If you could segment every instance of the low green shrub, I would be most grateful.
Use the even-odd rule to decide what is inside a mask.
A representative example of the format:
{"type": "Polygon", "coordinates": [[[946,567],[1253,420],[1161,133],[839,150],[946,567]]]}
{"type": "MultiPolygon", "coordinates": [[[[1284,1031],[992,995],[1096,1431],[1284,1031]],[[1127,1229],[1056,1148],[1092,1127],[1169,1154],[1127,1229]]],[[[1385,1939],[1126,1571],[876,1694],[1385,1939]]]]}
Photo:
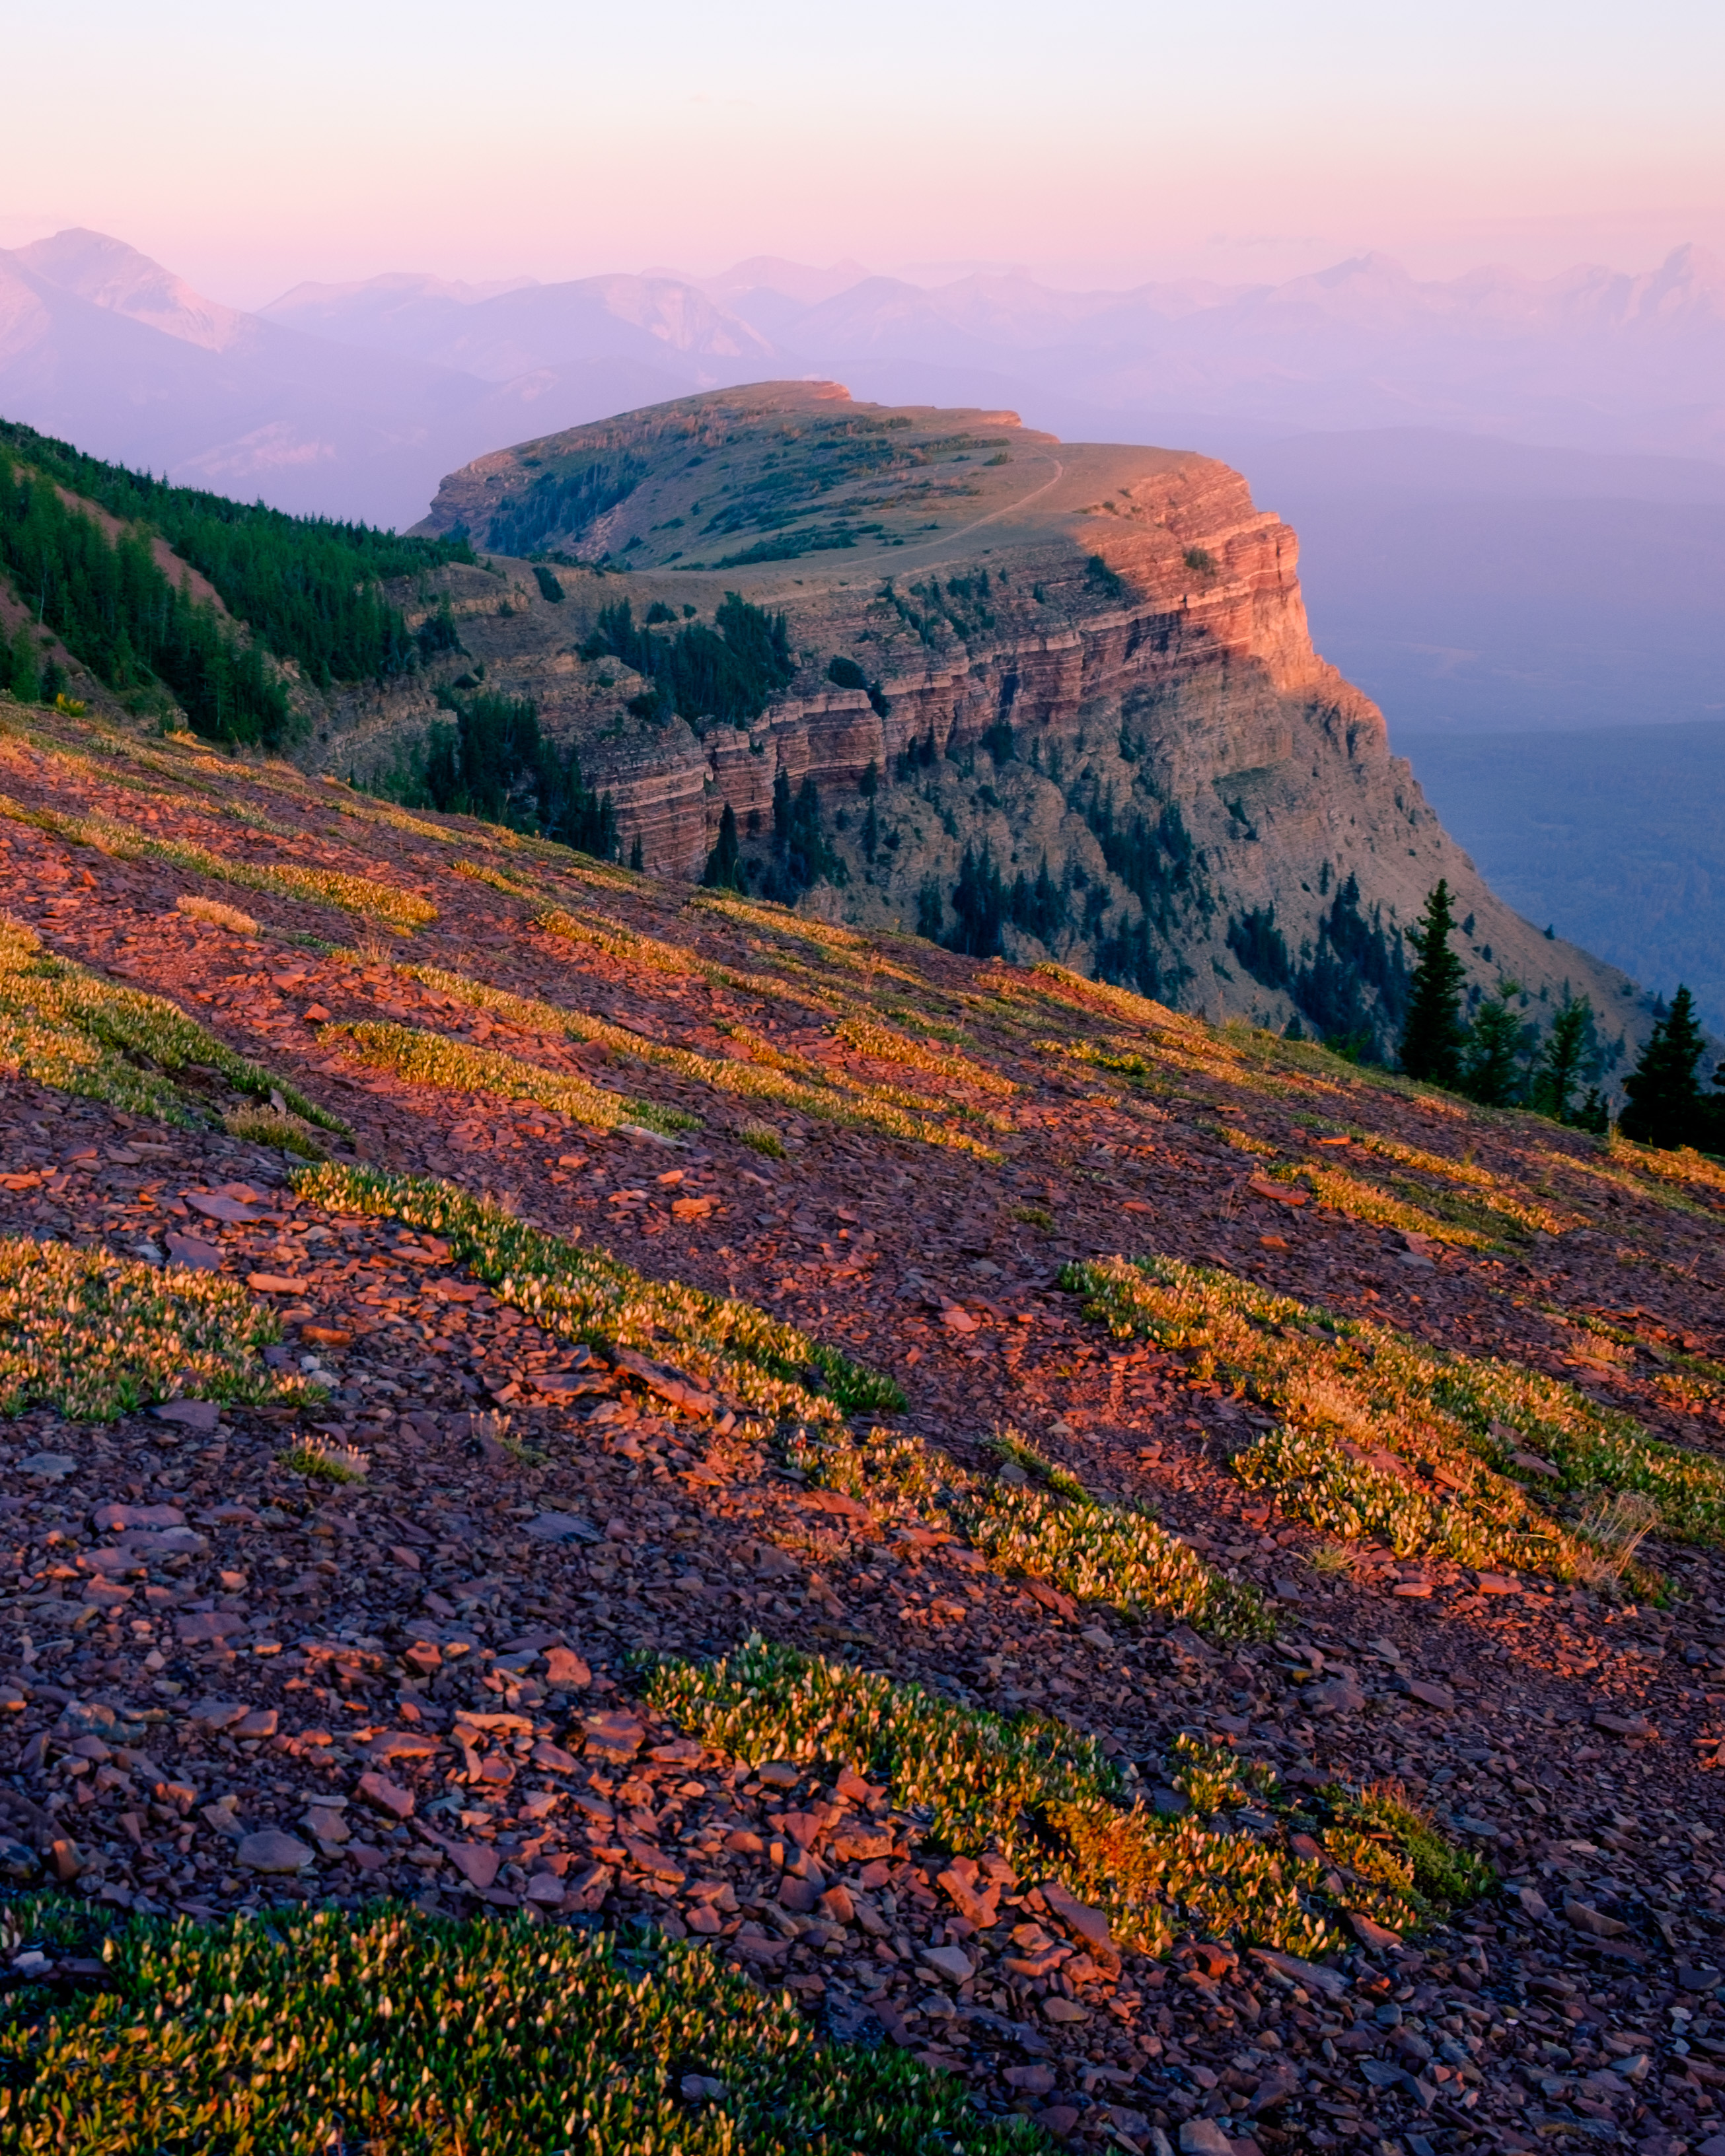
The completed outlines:
{"type": "MultiPolygon", "coordinates": [[[[456,1923],[384,1906],[360,1913],[281,1912],[207,1928],[183,1919],[131,1918],[101,1946],[105,1984],[64,1995],[40,1984],[14,1985],[0,2010],[0,2142],[17,2156],[155,2156],[169,2150],[304,2156],[362,2148],[371,2156],[549,2156],[574,2149],[680,2156],[942,2156],[960,2146],[977,2156],[1029,2156],[1047,2143],[1025,2121],[979,2119],[962,2084],[893,2050],[850,2050],[819,2043],[786,1998],[766,1997],[703,1948],[484,1918],[456,1923]]],[[[90,1922],[74,1904],[13,1903],[8,1933],[86,1949],[90,1922]]]]}
{"type": "Polygon", "coordinates": [[[447,1240],[454,1262],[468,1267],[498,1296],[559,1336],[598,1347],[625,1346],[655,1359],[670,1356],[685,1373],[762,1414],[808,1422],[833,1421],[857,1411],[898,1411],[906,1403],[896,1383],[752,1305],[670,1281],[654,1281],[596,1246],[578,1245],[531,1226],[501,1207],[440,1181],[336,1163],[296,1171],[292,1178],[300,1195],[334,1212],[390,1217],[447,1240]]]}
{"type": "Polygon", "coordinates": [[[1076,1599],[1106,1603],[1131,1615],[1153,1610],[1227,1637],[1268,1637],[1274,1629],[1257,1589],[1228,1578],[1138,1507],[1091,1498],[1077,1479],[1049,1462],[1009,1427],[990,1440],[993,1448],[1043,1477],[1047,1489],[1019,1488],[1003,1481],[984,1483],[917,1435],[874,1430],[860,1439],[847,1430],[797,1433],[787,1448],[791,1464],[820,1484],[873,1502],[903,1501],[922,1518],[964,1535],[998,1571],[1041,1579],[1076,1599]]]}
{"type": "Polygon", "coordinates": [[[385,1070],[408,1083],[453,1091],[482,1092],[503,1099],[531,1101],[601,1130],[633,1125],[667,1132],[696,1127],[696,1117],[596,1086],[582,1075],[557,1072],[502,1053],[434,1032],[380,1020],[324,1026],[319,1039],[328,1045],[341,1047],[367,1067],[385,1070]]]}
{"type": "Polygon", "coordinates": [[[69,1419],[109,1421],[146,1404],[183,1395],[256,1404],[321,1399],[324,1394],[297,1376],[272,1373],[259,1360],[259,1350],[280,1338],[280,1321],[234,1279],[176,1267],[166,1269],[54,1241],[0,1239],[0,1414],[16,1416],[33,1405],[49,1404],[69,1419]]]}
{"type": "Polygon", "coordinates": [[[0,1063],[11,1063],[38,1083],[190,1127],[208,1122],[208,1111],[196,1089],[175,1081],[177,1075],[213,1074],[235,1091],[264,1101],[275,1096],[306,1125],[345,1136],[348,1126],[314,1104],[292,1086],[234,1052],[166,998],[110,982],[73,962],[49,952],[33,928],[0,915],[0,1063]]]}
{"type": "MultiPolygon", "coordinates": [[[[776,1759],[842,1765],[891,1784],[895,1804],[926,1815],[928,1838],[960,1853],[993,1847],[1032,1877],[1057,1872],[1080,1898],[1104,1910],[1118,1943],[1150,1953],[1164,1953],[1182,1928],[1210,1938],[1237,1936],[1309,1956],[1334,1949],[1339,1939],[1323,1909],[1322,1865],[1293,1855],[1272,1823],[1265,1833],[1219,1831],[1204,1823],[1209,1812],[1235,1810],[1275,1778],[1221,1748],[1187,1742],[1175,1756],[1194,1810],[1173,1820],[1133,1797],[1096,1741],[1040,1717],[1013,1720],[944,1700],[925,1688],[756,1639],[710,1665],[665,1660],[653,1668],[646,1691],[650,1705],[715,1748],[751,1764],[776,1759]]],[[[1407,1892],[1371,1882],[1353,1891],[1349,1903],[1400,1929],[1418,1920],[1420,1908],[1407,1892]]]]}
{"type": "Polygon", "coordinates": [[[286,865],[249,863],[188,841],[161,839],[102,816],[77,816],[46,809],[32,809],[0,793],[0,813],[79,844],[87,845],[118,859],[150,859],[270,895],[314,902],[378,919],[405,932],[426,925],[437,917],[437,908],[422,897],[373,877],[286,865]]]}

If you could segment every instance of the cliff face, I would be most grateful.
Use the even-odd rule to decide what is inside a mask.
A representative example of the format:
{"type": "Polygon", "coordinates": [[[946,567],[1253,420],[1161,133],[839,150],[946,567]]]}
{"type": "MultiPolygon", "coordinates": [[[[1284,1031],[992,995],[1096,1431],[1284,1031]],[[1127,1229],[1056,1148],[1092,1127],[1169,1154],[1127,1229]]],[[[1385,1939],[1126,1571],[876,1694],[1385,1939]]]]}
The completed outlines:
{"type": "MultiPolygon", "coordinates": [[[[578,747],[588,781],[612,793],[626,847],[638,836],[649,867],[698,878],[730,806],[757,884],[774,875],[774,785],[814,783],[835,868],[798,902],[858,923],[966,932],[954,904],[968,851],[1009,956],[1055,955],[1196,1010],[1388,1037],[1398,1014],[1404,927],[1440,875],[1450,880],[1476,988],[1510,974],[1527,991],[1530,1023],[1570,988],[1591,994],[1605,1039],[1640,1029],[1640,1001],[1625,977],[1522,921],[1495,899],[1428,808],[1375,706],[1313,651],[1298,582],[1296,534],[1253,502],[1245,478],[1209,459],[1153,449],[1060,444],[1000,413],[891,412],[853,404],[832,385],[792,384],[695,399],[488,458],[447,481],[425,529],[467,523],[476,540],[535,527],[564,597],[550,598],[526,562],[495,555],[485,569],[452,569],[418,606],[449,598],[464,649],[443,670],[489,691],[532,698],[550,734],[578,747]],[[726,590],[786,618],[793,678],[746,725],[632,716],[647,683],[614,658],[580,655],[605,607],[704,621],[726,590]],[[835,485],[820,461],[834,439],[870,444],[872,464],[835,485]],[[832,660],[850,660],[867,685],[834,685],[832,660]]],[[[381,767],[434,715],[425,685],[342,711],[321,753],[342,773],[381,767]]]]}

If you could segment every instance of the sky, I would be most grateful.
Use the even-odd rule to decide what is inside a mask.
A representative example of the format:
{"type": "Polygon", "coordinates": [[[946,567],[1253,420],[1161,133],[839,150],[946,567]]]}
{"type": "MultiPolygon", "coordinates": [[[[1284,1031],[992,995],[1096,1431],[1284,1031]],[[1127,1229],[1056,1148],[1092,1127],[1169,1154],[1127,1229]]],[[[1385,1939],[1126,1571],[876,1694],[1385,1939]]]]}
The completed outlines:
{"type": "Polygon", "coordinates": [[[8,87],[0,248],[82,223],[125,239],[230,305],[259,306],[301,280],[342,281],[403,269],[468,280],[572,277],[662,264],[704,275],[756,253],[823,264],[846,258],[930,282],[972,264],[1020,268],[1063,287],[1117,286],[1162,277],[1272,282],[1376,248],[1434,277],[1493,261],[1544,275],[1581,259],[1645,269],[1685,240],[1725,250],[1725,11],[1716,0],[1449,0],[1442,9],[1345,0],[1233,0],[1224,9],[1156,1],[881,0],[841,10],[790,0],[660,0],[651,10],[576,0],[516,0],[506,8],[441,0],[305,0],[270,9],[223,0],[0,0],[8,87]]]}

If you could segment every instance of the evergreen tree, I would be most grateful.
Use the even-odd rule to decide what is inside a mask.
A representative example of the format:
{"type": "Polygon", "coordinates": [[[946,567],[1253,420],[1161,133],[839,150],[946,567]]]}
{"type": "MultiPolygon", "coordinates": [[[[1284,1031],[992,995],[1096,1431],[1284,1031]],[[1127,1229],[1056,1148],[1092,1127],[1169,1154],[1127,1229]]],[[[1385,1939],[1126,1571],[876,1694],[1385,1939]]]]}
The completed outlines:
{"type": "Polygon", "coordinates": [[[1635,1069],[1624,1083],[1627,1102],[1619,1122],[1625,1135],[1638,1142],[1664,1149],[1697,1142],[1707,1115],[1697,1075],[1704,1041],[1694,1018],[1692,997],[1686,986],[1679,986],[1668,1012],[1656,1022],[1635,1069]]]}
{"type": "Polygon", "coordinates": [[[1522,1023],[1512,1001],[1521,993],[1518,983],[1500,979],[1497,995],[1482,1004],[1472,1025],[1461,1089],[1483,1106],[1502,1107],[1517,1104],[1524,1088],[1521,1062],[1522,1023]]]}
{"type": "Polygon", "coordinates": [[[863,829],[861,844],[865,858],[871,862],[875,859],[880,842],[879,819],[876,801],[880,783],[880,769],[877,761],[871,759],[859,782],[859,790],[868,803],[863,829]]]}
{"type": "Polygon", "coordinates": [[[788,774],[781,766],[775,778],[773,796],[773,844],[775,853],[782,857],[789,842],[793,826],[793,797],[788,774]]]}
{"type": "MultiPolygon", "coordinates": [[[[1585,1078],[1593,1075],[1587,1066],[1598,1061],[1591,1050],[1594,1018],[1589,998],[1568,996],[1557,1014],[1549,1035],[1540,1053],[1532,1086],[1532,1105],[1537,1111],[1565,1124],[1572,1121],[1571,1097],[1585,1078]]],[[[1585,1102],[1576,1117],[1588,1112],[1585,1102]]]]}
{"type": "Polygon", "coordinates": [[[770,616],[732,592],[716,609],[713,629],[695,622],[665,637],[652,634],[654,623],[672,619],[669,608],[649,610],[646,626],[635,624],[627,598],[601,609],[595,629],[580,648],[585,659],[614,657],[644,675],[664,704],[692,723],[714,719],[741,726],[758,716],[789,682],[794,672],[785,615],[770,616]]]}
{"type": "Polygon", "coordinates": [[[1274,902],[1264,909],[1256,908],[1230,922],[1226,937],[1228,947],[1247,973],[1264,985],[1276,989],[1288,987],[1294,975],[1283,933],[1276,923],[1274,902]]]}
{"type": "Polygon", "coordinates": [[[925,880],[919,892],[916,935],[927,940],[939,943],[942,939],[944,907],[938,884],[932,877],[925,880]]]}
{"type": "Polygon", "coordinates": [[[1050,877],[1045,853],[1033,883],[1021,870],[1015,879],[1009,901],[1009,915],[1014,927],[1050,946],[1067,918],[1066,891],[1050,877]]]}
{"type": "Polygon", "coordinates": [[[1427,898],[1420,927],[1408,935],[1418,957],[1410,983],[1407,1019],[1399,1049],[1403,1069],[1410,1076],[1453,1088],[1461,1080],[1462,1055],[1467,1036],[1461,1014],[1460,998],[1465,977],[1465,965],[1448,947],[1453,921],[1446,880],[1441,880],[1427,898]]]}
{"type": "Polygon", "coordinates": [[[1148,915],[1142,911],[1133,921],[1123,909],[1111,935],[1098,932],[1094,939],[1096,977],[1103,981],[1131,987],[1154,1000],[1170,1002],[1179,984],[1180,975],[1165,980],[1152,939],[1148,915]]]}
{"type": "Polygon", "coordinates": [[[746,878],[741,857],[737,820],[733,808],[727,801],[722,813],[717,842],[710,854],[702,878],[703,886],[707,888],[728,889],[741,892],[746,890],[746,878]]]}
{"type": "Polygon", "coordinates": [[[639,830],[633,838],[628,866],[634,871],[644,873],[644,860],[643,841],[639,830]]]}
{"type": "Polygon", "coordinates": [[[839,865],[824,838],[818,788],[812,777],[805,776],[798,789],[793,814],[786,855],[787,871],[800,886],[806,887],[823,880],[834,879],[839,865]]]}
{"type": "MultiPolygon", "coordinates": [[[[3,447],[4,437],[15,431],[0,422],[0,569],[30,601],[39,625],[52,633],[100,680],[120,694],[147,698],[165,684],[198,731],[213,739],[281,746],[295,723],[284,690],[270,676],[258,646],[239,643],[211,607],[195,602],[187,586],[173,584],[156,562],[146,532],[127,528],[111,542],[91,518],[67,506],[56,486],[33,471],[15,465],[3,447]]],[[[64,669],[50,656],[34,694],[48,705],[67,687],[64,669]]]]}
{"type": "Polygon", "coordinates": [[[22,703],[33,703],[39,696],[40,682],[35,649],[28,620],[21,623],[8,654],[9,687],[13,696],[22,703]]]}
{"type": "Polygon", "coordinates": [[[1002,948],[1002,927],[1006,909],[1006,898],[997,865],[986,840],[980,856],[967,844],[961,862],[959,878],[951,899],[957,924],[948,947],[977,958],[999,955],[1002,948]]]}
{"type": "MultiPolygon", "coordinates": [[[[1286,987],[1317,1038],[1355,1060],[1383,1059],[1383,1037],[1393,1034],[1408,1006],[1409,983],[1399,937],[1384,933],[1376,906],[1368,918],[1362,910],[1358,879],[1351,873],[1338,888],[1329,910],[1321,919],[1316,951],[1286,980],[1271,980],[1268,985],[1286,987]]],[[[1250,971],[1255,968],[1236,950],[1250,971]]]]}
{"type": "Polygon", "coordinates": [[[821,880],[844,883],[847,871],[824,838],[818,788],[811,777],[805,776],[793,798],[787,774],[781,769],[775,778],[773,795],[773,865],[763,889],[765,896],[784,904],[794,904],[803,892],[821,880]]]}

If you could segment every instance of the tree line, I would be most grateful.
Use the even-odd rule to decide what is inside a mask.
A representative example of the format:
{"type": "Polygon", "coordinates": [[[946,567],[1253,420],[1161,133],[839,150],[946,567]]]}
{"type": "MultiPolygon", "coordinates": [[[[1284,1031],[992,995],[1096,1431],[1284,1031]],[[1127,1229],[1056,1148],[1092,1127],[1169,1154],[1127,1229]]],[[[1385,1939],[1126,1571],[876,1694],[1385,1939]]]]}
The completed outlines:
{"type": "Polygon", "coordinates": [[[355,783],[404,806],[472,815],[516,829],[530,830],[606,860],[618,857],[619,834],[613,797],[587,786],[576,747],[561,750],[542,732],[534,701],[485,692],[467,697],[444,689],[438,702],[452,717],[432,722],[424,737],[391,770],[355,783]]]}
{"type": "MultiPolygon", "coordinates": [[[[105,462],[17,423],[0,422],[0,455],[102,508],[126,526],[146,526],[213,585],[228,609],[279,659],[293,661],[314,685],[384,677],[413,665],[418,642],[381,587],[387,581],[476,558],[465,532],[439,539],[409,537],[361,525],[304,517],[188,488],[105,462]]],[[[74,645],[78,657],[100,673],[94,661],[74,645]]]]}
{"type": "MultiPolygon", "coordinates": [[[[0,444],[0,562],[36,627],[48,629],[107,687],[127,699],[146,698],[160,686],[169,690],[195,730],[214,741],[280,747],[295,732],[295,718],[288,697],[255,645],[243,643],[209,603],[196,600],[159,567],[146,534],[131,527],[112,541],[90,517],[68,506],[53,482],[14,461],[0,444]]],[[[9,688],[24,701],[33,701],[44,685],[28,624],[22,627],[6,654],[9,688]]]]}
{"type": "MultiPolygon", "coordinates": [[[[1563,1123],[1604,1132],[1609,1111],[1597,1081],[1599,1071],[1594,1014],[1588,998],[1568,997],[1556,1014],[1550,1033],[1531,1061],[1525,1052],[1517,983],[1504,979],[1470,1023],[1462,1016],[1465,967],[1449,945],[1455,925],[1446,879],[1428,895],[1419,926],[1408,935],[1416,956],[1399,1054],[1402,1068],[1409,1076],[1449,1088],[1488,1106],[1531,1107],[1563,1123]]],[[[1687,986],[1679,986],[1668,1009],[1661,1010],[1624,1088],[1625,1101],[1617,1125],[1625,1137],[1661,1148],[1686,1146],[1725,1153],[1725,1063],[1716,1068],[1710,1087],[1701,1083],[1706,1046],[1687,986]]]]}

